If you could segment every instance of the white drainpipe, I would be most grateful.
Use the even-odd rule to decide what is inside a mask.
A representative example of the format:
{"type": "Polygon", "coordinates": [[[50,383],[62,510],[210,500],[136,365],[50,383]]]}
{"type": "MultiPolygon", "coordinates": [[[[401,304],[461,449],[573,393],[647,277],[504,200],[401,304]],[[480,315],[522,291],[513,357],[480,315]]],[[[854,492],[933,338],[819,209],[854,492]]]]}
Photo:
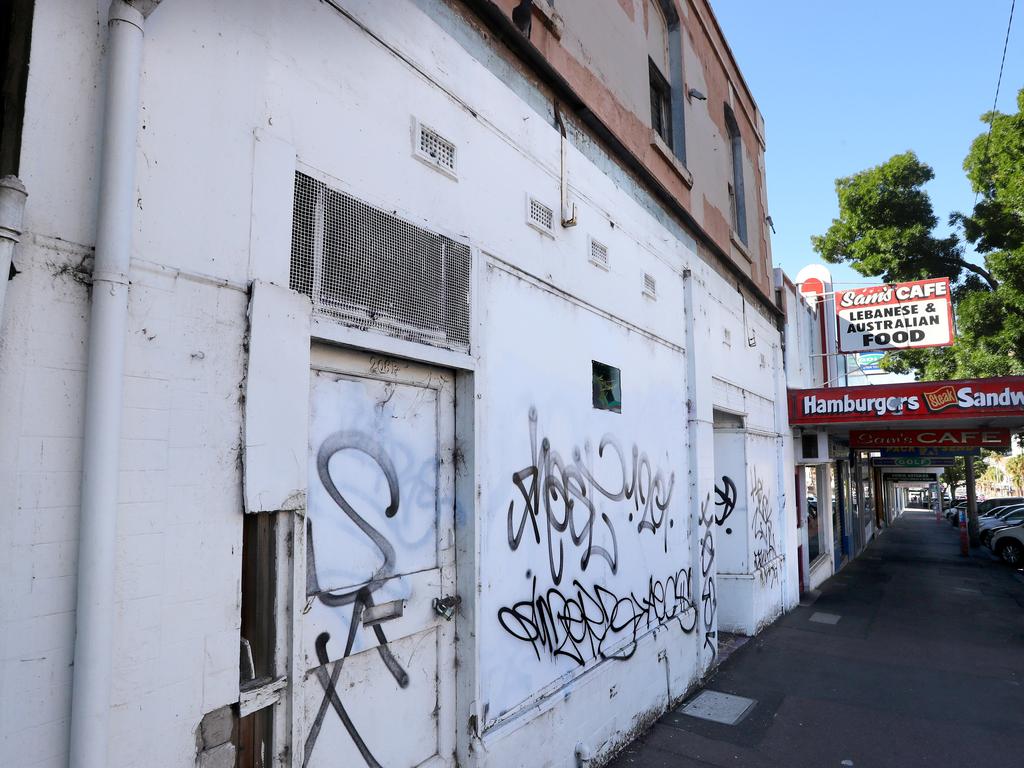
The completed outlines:
{"type": "Polygon", "coordinates": [[[2,322],[5,299],[14,247],[18,243],[22,231],[23,215],[27,193],[21,181],[16,176],[6,176],[0,179],[0,322],[2,322]]]}
{"type": "Polygon", "coordinates": [[[113,0],[109,12],[107,50],[108,62],[100,168],[96,243],[92,282],[85,406],[76,615],[69,763],[74,768],[106,768],[107,761],[114,615],[114,584],[123,379],[128,315],[129,264],[134,207],[134,179],[139,103],[139,87],[143,47],[143,14],[122,0],[113,0]]]}

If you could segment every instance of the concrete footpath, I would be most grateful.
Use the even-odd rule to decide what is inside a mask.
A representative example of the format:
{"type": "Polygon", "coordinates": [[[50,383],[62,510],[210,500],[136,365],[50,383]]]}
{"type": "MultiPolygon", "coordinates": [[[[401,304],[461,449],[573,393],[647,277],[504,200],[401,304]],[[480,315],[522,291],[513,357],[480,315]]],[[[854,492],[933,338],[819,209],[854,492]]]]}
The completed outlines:
{"type": "Polygon", "coordinates": [[[685,768],[702,766],[875,767],[905,766],[1024,767],[1024,577],[990,557],[984,549],[968,558],[960,557],[958,531],[923,511],[908,511],[855,560],[824,584],[817,598],[803,604],[733,652],[684,705],[706,689],[750,698],[756,702],[735,726],[683,715],[680,707],[662,717],[654,727],[619,754],[611,768],[685,768]]]}

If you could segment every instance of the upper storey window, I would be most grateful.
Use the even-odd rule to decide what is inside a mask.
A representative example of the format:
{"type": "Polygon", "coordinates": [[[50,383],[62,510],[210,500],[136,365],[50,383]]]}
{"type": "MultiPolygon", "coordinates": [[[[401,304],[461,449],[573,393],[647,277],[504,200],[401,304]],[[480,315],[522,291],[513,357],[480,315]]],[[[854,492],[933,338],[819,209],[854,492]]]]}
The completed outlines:
{"type": "Polygon", "coordinates": [[[728,132],[730,158],[731,162],[732,180],[728,186],[732,223],[735,233],[743,244],[747,244],[747,232],[743,170],[743,156],[742,141],[739,127],[732,109],[725,104],[725,121],[728,132]]]}
{"type": "Polygon", "coordinates": [[[653,67],[658,69],[663,79],[667,80],[671,70],[670,62],[669,25],[659,0],[647,0],[647,34],[648,54],[653,67]]]}
{"type": "Polygon", "coordinates": [[[648,62],[651,116],[651,127],[679,159],[685,163],[685,149],[683,117],[683,88],[679,18],[672,0],[644,0],[646,4],[646,35],[648,62]]]}
{"type": "Polygon", "coordinates": [[[671,103],[671,88],[664,76],[658,69],[654,61],[650,60],[649,65],[651,116],[651,124],[656,133],[661,137],[671,149],[673,145],[671,103]]]}

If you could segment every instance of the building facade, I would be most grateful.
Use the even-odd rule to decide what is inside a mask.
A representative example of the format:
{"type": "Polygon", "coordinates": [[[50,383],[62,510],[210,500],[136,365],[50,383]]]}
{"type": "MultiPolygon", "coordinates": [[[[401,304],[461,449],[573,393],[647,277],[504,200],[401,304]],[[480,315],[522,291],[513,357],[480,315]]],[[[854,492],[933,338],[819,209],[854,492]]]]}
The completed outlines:
{"type": "Polygon", "coordinates": [[[596,766],[685,694],[717,663],[719,632],[753,634],[799,599],[793,444],[786,418],[785,348],[768,241],[763,122],[706,1],[312,0],[99,2],[22,3],[20,64],[27,74],[16,172],[28,193],[0,328],[0,495],[3,505],[2,763],[14,765],[596,766]]]}

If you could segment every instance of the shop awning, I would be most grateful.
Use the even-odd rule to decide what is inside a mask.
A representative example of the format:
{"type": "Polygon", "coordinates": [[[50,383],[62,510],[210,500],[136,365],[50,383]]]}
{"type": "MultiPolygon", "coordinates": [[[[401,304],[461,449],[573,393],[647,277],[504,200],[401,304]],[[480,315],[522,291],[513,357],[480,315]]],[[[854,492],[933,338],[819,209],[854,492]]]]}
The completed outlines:
{"type": "Polygon", "coordinates": [[[1007,377],[807,389],[791,389],[788,393],[789,419],[792,426],[829,426],[829,433],[843,433],[849,430],[869,430],[889,429],[902,431],[947,429],[968,432],[1007,430],[1014,432],[1024,429],[1024,376],[1007,377]]]}

